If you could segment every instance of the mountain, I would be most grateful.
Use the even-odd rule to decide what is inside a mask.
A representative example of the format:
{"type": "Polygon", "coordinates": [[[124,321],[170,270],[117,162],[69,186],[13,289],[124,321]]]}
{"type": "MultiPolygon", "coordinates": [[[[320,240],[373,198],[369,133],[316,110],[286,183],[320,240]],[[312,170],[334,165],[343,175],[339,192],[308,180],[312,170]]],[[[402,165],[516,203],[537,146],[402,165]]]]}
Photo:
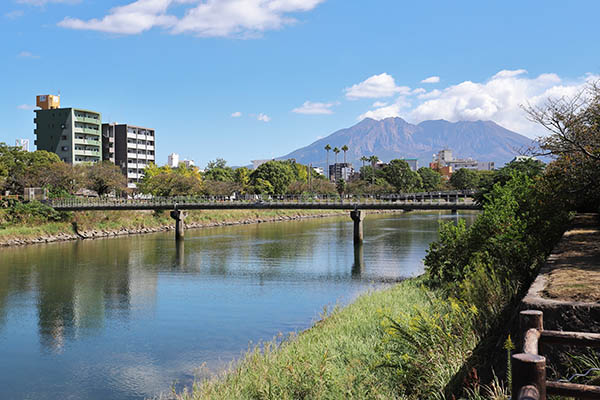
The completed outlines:
{"type": "MultiPolygon", "coordinates": [[[[451,149],[455,158],[472,158],[481,161],[494,161],[497,167],[509,162],[520,150],[529,147],[533,144],[533,140],[502,127],[491,121],[470,121],[450,122],[443,120],[425,121],[415,125],[407,122],[400,118],[389,118],[381,120],[367,118],[352,127],[340,130],[303,148],[294,151],[277,159],[295,158],[298,163],[326,166],[326,156],[325,145],[341,148],[344,144],[348,146],[347,161],[353,163],[355,168],[363,163],[359,160],[363,156],[377,155],[383,162],[398,158],[417,158],[420,166],[428,166],[433,154],[445,148],[451,149]]],[[[334,153],[329,151],[329,160],[332,164],[335,159],[334,153]]],[[[343,161],[343,151],[338,156],[338,162],[343,161]]]]}

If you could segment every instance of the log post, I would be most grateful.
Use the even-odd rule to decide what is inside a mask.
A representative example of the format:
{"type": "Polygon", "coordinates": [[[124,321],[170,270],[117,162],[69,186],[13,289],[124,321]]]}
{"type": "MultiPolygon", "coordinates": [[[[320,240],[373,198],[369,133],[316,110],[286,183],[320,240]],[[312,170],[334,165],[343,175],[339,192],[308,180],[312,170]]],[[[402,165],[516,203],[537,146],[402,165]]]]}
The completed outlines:
{"type": "MultiPolygon", "coordinates": [[[[512,391],[513,395],[517,396],[522,393],[523,387],[534,386],[540,396],[532,398],[536,400],[546,400],[546,358],[538,355],[523,353],[512,355],[512,391]]],[[[531,387],[525,391],[531,395],[531,387]]]]}
{"type": "Polygon", "coordinates": [[[543,329],[543,312],[538,310],[525,310],[520,312],[519,316],[519,320],[521,337],[519,337],[519,345],[518,349],[521,351],[525,351],[524,349],[525,341],[525,337],[527,333],[530,329],[536,329],[541,332],[543,329]]]}
{"type": "Polygon", "coordinates": [[[361,210],[356,209],[351,211],[350,215],[354,223],[354,234],[353,236],[355,245],[363,242],[363,222],[365,215],[361,210]]]}

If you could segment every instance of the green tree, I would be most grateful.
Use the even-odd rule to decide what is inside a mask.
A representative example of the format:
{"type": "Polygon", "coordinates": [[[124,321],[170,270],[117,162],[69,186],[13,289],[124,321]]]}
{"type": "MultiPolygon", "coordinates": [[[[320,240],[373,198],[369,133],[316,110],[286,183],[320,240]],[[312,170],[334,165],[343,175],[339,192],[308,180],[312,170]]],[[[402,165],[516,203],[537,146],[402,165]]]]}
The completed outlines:
{"type": "Polygon", "coordinates": [[[114,192],[119,193],[127,188],[127,179],[120,168],[108,160],[85,166],[86,178],[86,187],[91,190],[96,191],[101,196],[114,192]]]}
{"type": "Polygon", "coordinates": [[[155,196],[167,197],[172,196],[193,196],[203,194],[203,187],[202,176],[196,167],[187,167],[183,164],[173,170],[167,166],[159,167],[154,164],[150,164],[145,168],[142,180],[138,185],[138,189],[143,193],[155,196]]]}
{"type": "Polygon", "coordinates": [[[344,163],[346,163],[346,154],[349,149],[347,145],[343,145],[341,149],[344,153],[344,163]]]}
{"type": "Polygon", "coordinates": [[[341,150],[337,147],[334,147],[333,151],[335,154],[335,162],[337,165],[337,157],[340,151],[341,150]]]}
{"type": "Polygon", "coordinates": [[[420,167],[417,172],[421,178],[422,182],[423,189],[426,191],[432,191],[439,190],[441,186],[442,182],[442,178],[441,174],[434,170],[428,167],[420,167]]]}
{"type": "Polygon", "coordinates": [[[406,161],[398,159],[393,159],[384,169],[385,179],[399,192],[410,192],[417,191],[422,189],[422,181],[420,175],[412,170],[406,161]]]}
{"type": "Polygon", "coordinates": [[[375,155],[373,155],[369,157],[369,161],[371,164],[372,180],[372,184],[375,184],[375,173],[377,162],[379,161],[379,157],[375,155]]]}
{"type": "Polygon", "coordinates": [[[343,195],[346,190],[346,183],[344,179],[342,178],[336,182],[336,189],[340,196],[344,196],[343,195]]]}
{"type": "Polygon", "coordinates": [[[210,161],[207,166],[204,172],[204,178],[207,180],[222,182],[235,182],[235,175],[234,170],[226,165],[226,160],[218,158],[214,161],[210,161]]]}
{"type": "MultiPolygon", "coordinates": [[[[270,161],[261,165],[255,170],[254,170],[250,176],[251,182],[253,186],[258,187],[260,184],[264,191],[265,186],[259,183],[259,179],[269,182],[273,190],[268,194],[285,194],[290,183],[295,180],[295,172],[291,165],[288,163],[280,161],[270,161]]],[[[262,189],[260,193],[265,193],[262,189]]]]}
{"type": "Polygon", "coordinates": [[[464,168],[462,168],[455,172],[454,172],[450,178],[449,182],[454,188],[459,190],[476,189],[478,188],[479,180],[479,176],[476,171],[464,168]]]}
{"type": "Polygon", "coordinates": [[[327,157],[326,162],[325,174],[327,175],[327,179],[330,179],[329,166],[329,158],[328,160],[329,154],[330,149],[331,151],[331,147],[329,144],[325,144],[327,145],[323,148],[326,150],[327,157]]]}
{"type": "Polygon", "coordinates": [[[242,193],[247,193],[249,189],[250,183],[250,175],[251,171],[247,168],[245,167],[241,167],[234,170],[234,177],[235,181],[239,186],[242,193]]]}

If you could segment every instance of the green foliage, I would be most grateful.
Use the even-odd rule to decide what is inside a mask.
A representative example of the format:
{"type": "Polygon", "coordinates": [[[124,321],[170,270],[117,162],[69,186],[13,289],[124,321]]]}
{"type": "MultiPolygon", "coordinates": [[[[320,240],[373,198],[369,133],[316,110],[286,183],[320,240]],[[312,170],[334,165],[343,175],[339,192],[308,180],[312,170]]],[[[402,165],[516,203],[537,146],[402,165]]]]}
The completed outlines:
{"type": "Polygon", "coordinates": [[[449,182],[454,188],[458,190],[477,189],[479,182],[479,176],[476,171],[464,168],[462,168],[454,172],[450,178],[449,182]]]}
{"type": "Polygon", "coordinates": [[[203,187],[201,174],[196,167],[187,167],[183,164],[174,169],[167,166],[159,167],[154,164],[150,164],[144,171],[144,176],[142,180],[138,185],[138,188],[142,193],[165,197],[172,196],[193,196],[202,194],[203,187]]]}
{"type": "Polygon", "coordinates": [[[296,177],[296,171],[289,162],[277,161],[269,161],[259,166],[250,176],[251,182],[259,193],[278,194],[285,194],[290,183],[294,181],[296,177]],[[265,185],[266,181],[269,185],[265,185]]]}
{"type": "Polygon", "coordinates": [[[384,167],[383,172],[386,180],[394,187],[397,192],[407,192],[418,191],[422,189],[422,180],[419,174],[411,170],[407,162],[399,159],[392,160],[384,167]]]}
{"type": "Polygon", "coordinates": [[[87,187],[88,188],[96,192],[101,196],[114,192],[119,193],[127,188],[127,179],[119,167],[109,161],[103,161],[90,165],[84,166],[86,175],[87,187]]]}
{"type": "Polygon", "coordinates": [[[442,182],[442,177],[440,173],[428,167],[422,167],[417,170],[422,182],[423,190],[428,191],[435,191],[440,189],[442,182]]]}
{"type": "Polygon", "coordinates": [[[347,185],[344,179],[339,179],[336,183],[336,189],[339,195],[342,196],[346,190],[347,185]]]}
{"type": "Polygon", "coordinates": [[[204,172],[204,179],[213,181],[222,182],[233,182],[236,180],[234,170],[226,165],[226,160],[218,158],[214,161],[210,161],[207,166],[204,172]]]}
{"type": "Polygon", "coordinates": [[[8,209],[5,215],[6,218],[4,222],[12,225],[17,224],[33,224],[33,225],[47,222],[60,221],[64,219],[66,215],[65,213],[60,213],[48,206],[37,201],[33,201],[26,203],[16,202],[13,206],[8,209]]]}

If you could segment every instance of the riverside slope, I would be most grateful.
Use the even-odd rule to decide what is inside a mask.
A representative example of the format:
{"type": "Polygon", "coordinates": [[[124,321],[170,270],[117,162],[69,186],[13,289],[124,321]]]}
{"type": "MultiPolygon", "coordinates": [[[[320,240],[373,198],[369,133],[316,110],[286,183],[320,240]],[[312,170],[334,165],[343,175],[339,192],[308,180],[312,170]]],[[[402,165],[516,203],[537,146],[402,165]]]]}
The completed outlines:
{"type": "MultiPolygon", "coordinates": [[[[325,145],[329,144],[332,148],[346,145],[350,148],[346,155],[347,161],[354,163],[355,167],[361,164],[360,157],[365,156],[376,155],[383,161],[399,158],[418,158],[420,166],[428,166],[433,154],[444,148],[452,149],[456,158],[465,158],[469,157],[483,161],[494,161],[498,167],[508,162],[521,150],[534,146],[535,142],[531,139],[502,127],[492,121],[471,121],[449,122],[444,120],[426,121],[413,125],[400,118],[387,118],[380,121],[367,118],[352,127],[338,131],[305,147],[292,152],[278,159],[294,159],[299,163],[325,167],[326,159],[325,145]]],[[[330,151],[329,160],[333,164],[335,155],[330,151]]],[[[339,154],[338,161],[343,159],[343,155],[339,154]]]]}

